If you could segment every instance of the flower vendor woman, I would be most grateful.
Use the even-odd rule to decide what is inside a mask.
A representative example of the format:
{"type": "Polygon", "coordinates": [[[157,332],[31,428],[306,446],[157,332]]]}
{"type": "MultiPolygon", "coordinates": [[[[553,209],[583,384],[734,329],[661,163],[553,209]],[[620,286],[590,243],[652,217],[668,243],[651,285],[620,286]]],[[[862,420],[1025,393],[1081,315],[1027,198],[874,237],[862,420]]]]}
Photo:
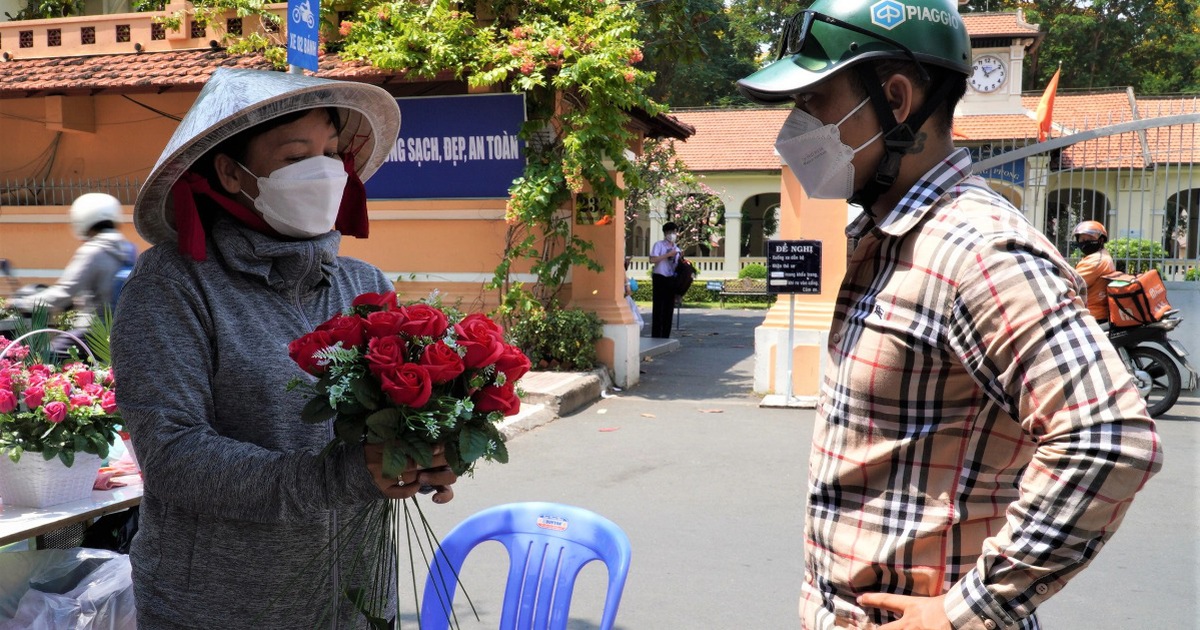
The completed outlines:
{"type": "Polygon", "coordinates": [[[145,478],[140,527],[131,549],[139,628],[313,628],[334,626],[333,609],[343,621],[352,615],[341,594],[365,577],[347,566],[355,554],[352,540],[335,570],[321,570],[312,561],[349,519],[374,500],[411,497],[423,484],[436,487],[435,502],[450,500],[455,475],[446,468],[406,469],[400,480],[382,478],[379,448],[340,445],[323,457],[319,454],[332,437],[328,424],[301,423],[305,398],[287,389],[288,381],[302,373],[288,355],[288,343],[348,306],[357,294],[394,290],[380,270],[360,260],[338,256],[342,235],[366,237],[369,230],[363,182],[380,167],[399,132],[399,109],[393,97],[377,86],[267,71],[217,69],[179,125],[138,196],[133,216],[138,233],[154,245],[140,257],[116,313],[112,342],[115,371],[121,375],[116,398],[132,437],[145,478]]]}

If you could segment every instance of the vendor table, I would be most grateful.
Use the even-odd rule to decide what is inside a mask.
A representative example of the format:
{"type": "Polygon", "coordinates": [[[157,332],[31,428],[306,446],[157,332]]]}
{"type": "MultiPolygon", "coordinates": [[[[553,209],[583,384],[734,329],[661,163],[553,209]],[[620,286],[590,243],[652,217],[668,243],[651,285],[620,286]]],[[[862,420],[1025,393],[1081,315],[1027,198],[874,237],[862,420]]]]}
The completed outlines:
{"type": "Polygon", "coordinates": [[[143,491],[141,475],[132,475],[118,478],[129,485],[102,491],[93,491],[90,498],[38,508],[0,505],[0,546],[37,537],[79,523],[84,523],[107,514],[127,509],[140,504],[143,491]]]}

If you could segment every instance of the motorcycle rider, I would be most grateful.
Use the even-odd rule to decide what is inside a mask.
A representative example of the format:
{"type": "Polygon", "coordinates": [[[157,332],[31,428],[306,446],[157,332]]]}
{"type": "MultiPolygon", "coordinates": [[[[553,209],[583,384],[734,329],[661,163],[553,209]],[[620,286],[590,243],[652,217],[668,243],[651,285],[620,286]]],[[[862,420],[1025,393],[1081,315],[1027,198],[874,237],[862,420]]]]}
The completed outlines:
{"type": "Polygon", "coordinates": [[[72,324],[72,330],[85,331],[93,318],[107,307],[113,307],[114,282],[118,271],[130,264],[136,255],[136,249],[115,226],[119,223],[122,207],[120,201],[111,195],[100,193],[86,193],[75,200],[70,209],[69,216],[74,236],[84,242],[77,249],[62,275],[54,285],[9,300],[10,307],[28,313],[41,303],[54,313],[73,308],[79,313],[72,324]]]}
{"type": "Polygon", "coordinates": [[[1102,223],[1089,219],[1078,224],[1074,230],[1075,244],[1084,255],[1076,265],[1076,270],[1085,281],[1087,286],[1086,304],[1090,312],[1099,323],[1106,323],[1109,318],[1109,310],[1107,294],[1108,280],[1104,277],[1116,271],[1114,261],[1105,247],[1108,237],[1106,229],[1102,223]]]}

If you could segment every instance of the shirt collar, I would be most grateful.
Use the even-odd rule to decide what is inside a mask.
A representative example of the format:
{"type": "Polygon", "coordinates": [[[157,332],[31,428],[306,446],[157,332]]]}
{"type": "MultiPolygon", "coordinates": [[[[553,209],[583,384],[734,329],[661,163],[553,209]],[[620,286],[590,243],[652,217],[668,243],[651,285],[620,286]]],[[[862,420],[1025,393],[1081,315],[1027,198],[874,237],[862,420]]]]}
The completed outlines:
{"type": "Polygon", "coordinates": [[[959,147],[921,177],[918,181],[892,209],[877,221],[864,212],[847,227],[846,233],[848,237],[855,239],[860,238],[874,227],[891,236],[901,236],[918,224],[937,200],[948,190],[970,174],[971,159],[969,149],[959,147]]]}

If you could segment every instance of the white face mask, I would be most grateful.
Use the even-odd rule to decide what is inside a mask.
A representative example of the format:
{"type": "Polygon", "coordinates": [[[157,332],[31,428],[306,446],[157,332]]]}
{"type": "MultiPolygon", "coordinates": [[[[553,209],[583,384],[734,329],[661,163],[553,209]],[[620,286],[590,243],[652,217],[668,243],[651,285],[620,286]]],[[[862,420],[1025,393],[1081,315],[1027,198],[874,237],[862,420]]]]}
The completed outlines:
{"type": "Polygon", "coordinates": [[[666,236],[666,237],[670,242],[674,243],[677,241],[678,235],[675,233],[671,233],[666,236]]]}
{"type": "Polygon", "coordinates": [[[808,197],[824,199],[849,199],[854,193],[854,168],[852,162],[854,155],[883,135],[881,131],[854,150],[841,141],[839,126],[866,104],[869,99],[865,99],[835,124],[822,124],[820,120],[798,108],[793,109],[778,135],[775,147],[781,158],[789,167],[800,182],[808,197]]]}
{"type": "MultiPolygon", "coordinates": [[[[277,169],[267,177],[255,176],[259,191],[258,197],[253,199],[254,207],[268,225],[281,234],[297,238],[313,238],[331,230],[337,218],[348,176],[341,161],[327,156],[315,156],[277,169]]],[[[238,163],[246,172],[254,175],[249,169],[238,163]]]]}

